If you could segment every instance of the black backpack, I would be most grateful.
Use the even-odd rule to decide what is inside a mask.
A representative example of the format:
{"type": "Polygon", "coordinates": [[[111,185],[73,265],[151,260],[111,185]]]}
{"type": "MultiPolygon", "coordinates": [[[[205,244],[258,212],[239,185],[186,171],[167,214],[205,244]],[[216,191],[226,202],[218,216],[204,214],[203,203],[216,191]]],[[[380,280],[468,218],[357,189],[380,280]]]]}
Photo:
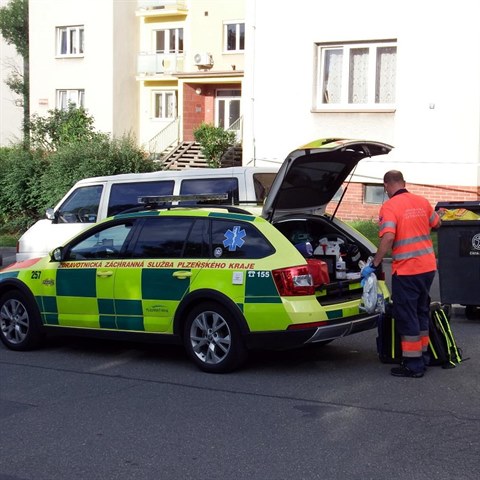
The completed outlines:
{"type": "Polygon", "coordinates": [[[462,361],[462,352],[458,347],[452,332],[449,320],[450,311],[447,307],[443,306],[438,302],[432,302],[430,306],[429,337],[429,345],[428,349],[429,359],[428,365],[437,365],[443,368],[453,368],[462,361]]]}

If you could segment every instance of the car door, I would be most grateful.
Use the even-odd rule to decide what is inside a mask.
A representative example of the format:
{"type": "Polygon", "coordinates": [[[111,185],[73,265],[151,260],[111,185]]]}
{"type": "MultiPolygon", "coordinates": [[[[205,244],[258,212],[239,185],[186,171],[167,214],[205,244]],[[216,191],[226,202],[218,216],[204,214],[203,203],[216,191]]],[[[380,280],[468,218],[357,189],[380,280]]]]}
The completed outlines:
{"type": "Polygon", "coordinates": [[[143,218],[132,243],[129,260],[122,263],[117,268],[114,292],[115,297],[116,327],[121,330],[127,330],[172,333],[173,319],[178,304],[188,291],[194,274],[183,260],[187,238],[195,231],[193,235],[200,244],[198,255],[201,259],[202,248],[208,248],[208,221],[196,222],[194,217],[184,216],[158,215],[143,218]]]}
{"type": "Polygon", "coordinates": [[[59,325],[64,326],[96,329],[101,328],[112,329],[116,328],[114,301],[114,289],[116,269],[132,231],[134,220],[108,222],[90,230],[66,246],[63,253],[62,261],[58,263],[56,275],[56,307],[59,325]]]}

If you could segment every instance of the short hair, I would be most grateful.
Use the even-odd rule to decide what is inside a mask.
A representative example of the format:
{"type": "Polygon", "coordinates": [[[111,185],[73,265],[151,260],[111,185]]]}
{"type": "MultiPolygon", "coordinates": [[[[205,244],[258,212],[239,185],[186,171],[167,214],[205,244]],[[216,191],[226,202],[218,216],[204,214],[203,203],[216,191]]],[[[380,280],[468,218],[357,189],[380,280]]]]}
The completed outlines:
{"type": "Polygon", "coordinates": [[[400,183],[405,183],[405,181],[402,172],[401,172],[397,170],[391,170],[387,172],[386,172],[383,180],[385,184],[400,183]]]}

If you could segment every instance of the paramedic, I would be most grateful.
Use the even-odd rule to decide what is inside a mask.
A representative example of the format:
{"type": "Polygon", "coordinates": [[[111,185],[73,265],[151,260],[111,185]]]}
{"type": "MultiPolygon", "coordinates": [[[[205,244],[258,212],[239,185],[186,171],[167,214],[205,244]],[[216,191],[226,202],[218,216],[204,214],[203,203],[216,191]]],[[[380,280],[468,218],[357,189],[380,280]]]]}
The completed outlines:
{"type": "Polygon", "coordinates": [[[378,250],[373,259],[373,269],[379,266],[387,252],[392,250],[392,291],[393,313],[401,339],[402,353],[402,363],[400,367],[392,368],[391,374],[395,376],[419,378],[425,374],[425,356],[429,340],[428,331],[430,299],[429,292],[436,272],[436,261],[430,233],[431,228],[439,228],[441,220],[426,198],[406,191],[403,175],[400,171],[390,170],[384,176],[384,187],[389,199],[382,206],[379,213],[379,230],[380,242],[378,250]]]}

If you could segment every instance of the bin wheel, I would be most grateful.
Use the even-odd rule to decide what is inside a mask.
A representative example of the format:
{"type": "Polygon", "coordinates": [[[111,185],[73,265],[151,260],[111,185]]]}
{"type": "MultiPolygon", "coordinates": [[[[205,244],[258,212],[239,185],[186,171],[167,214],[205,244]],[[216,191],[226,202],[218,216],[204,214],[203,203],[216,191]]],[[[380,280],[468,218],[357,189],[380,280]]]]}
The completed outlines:
{"type": "Polygon", "coordinates": [[[480,306],[471,305],[467,305],[465,308],[465,316],[470,320],[480,320],[480,306]]]}

